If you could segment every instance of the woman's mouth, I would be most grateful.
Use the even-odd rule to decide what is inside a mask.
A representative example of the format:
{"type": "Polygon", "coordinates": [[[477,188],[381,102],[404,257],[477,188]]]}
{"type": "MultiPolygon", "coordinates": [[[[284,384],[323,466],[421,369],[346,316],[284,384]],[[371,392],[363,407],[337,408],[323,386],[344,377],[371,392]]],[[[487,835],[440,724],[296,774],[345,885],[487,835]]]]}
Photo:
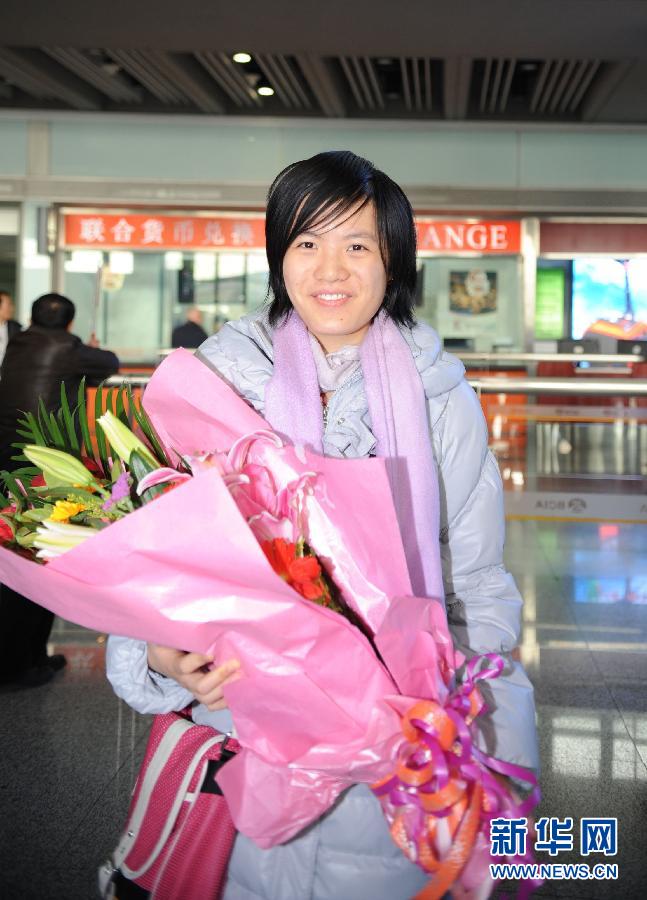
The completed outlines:
{"type": "Polygon", "coordinates": [[[341,305],[347,301],[350,300],[352,295],[344,292],[331,292],[318,292],[312,295],[316,301],[328,307],[341,305]]]}

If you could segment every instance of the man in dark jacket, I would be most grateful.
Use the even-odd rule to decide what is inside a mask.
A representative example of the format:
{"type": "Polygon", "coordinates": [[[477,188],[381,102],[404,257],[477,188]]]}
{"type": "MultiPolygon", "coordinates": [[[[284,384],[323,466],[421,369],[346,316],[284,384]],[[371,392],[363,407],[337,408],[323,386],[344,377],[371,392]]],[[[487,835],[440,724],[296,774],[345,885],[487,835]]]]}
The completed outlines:
{"type": "Polygon", "coordinates": [[[181,347],[188,348],[197,348],[206,340],[208,336],[202,325],[202,313],[197,307],[193,307],[187,311],[185,323],[173,329],[172,336],[172,347],[177,348],[181,347]]]}
{"type": "MultiPolygon", "coordinates": [[[[60,384],[64,382],[71,408],[76,405],[78,388],[84,375],[89,385],[94,385],[118,371],[119,361],[114,353],[84,344],[81,339],[70,332],[75,312],[74,304],[66,297],[53,293],[42,296],[33,303],[31,324],[26,330],[14,335],[8,345],[0,372],[0,470],[16,468],[17,464],[10,458],[17,454],[11,445],[19,439],[16,433],[18,419],[26,412],[37,412],[40,397],[48,411],[55,411],[60,405],[60,384]]],[[[50,680],[56,671],[66,665],[63,655],[48,657],[46,648],[53,621],[53,614],[3,585],[0,591],[0,682],[9,682],[25,686],[36,686],[50,680]]]]}
{"type": "Polygon", "coordinates": [[[20,332],[21,328],[21,324],[13,319],[14,309],[14,304],[11,295],[5,291],[0,291],[0,363],[1,365],[9,341],[14,335],[20,332]]]}

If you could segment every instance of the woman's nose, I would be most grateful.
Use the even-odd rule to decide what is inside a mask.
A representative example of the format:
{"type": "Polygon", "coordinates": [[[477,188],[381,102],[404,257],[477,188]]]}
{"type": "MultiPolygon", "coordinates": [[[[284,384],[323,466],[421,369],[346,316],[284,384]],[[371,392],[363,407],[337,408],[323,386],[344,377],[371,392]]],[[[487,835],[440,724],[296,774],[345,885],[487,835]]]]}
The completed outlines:
{"type": "Polygon", "coordinates": [[[318,254],[317,261],[314,273],[316,278],[323,281],[330,281],[345,280],[349,274],[345,258],[342,252],[324,249],[318,254]]]}

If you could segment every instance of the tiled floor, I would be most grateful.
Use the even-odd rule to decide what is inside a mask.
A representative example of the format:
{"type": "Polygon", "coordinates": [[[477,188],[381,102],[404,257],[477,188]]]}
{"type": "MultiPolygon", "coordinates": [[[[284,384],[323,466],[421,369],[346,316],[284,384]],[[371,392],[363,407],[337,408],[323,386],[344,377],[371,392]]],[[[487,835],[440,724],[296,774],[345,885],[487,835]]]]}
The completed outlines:
{"type": "MultiPolygon", "coordinates": [[[[510,522],[506,559],[525,597],[523,655],[536,688],[541,740],[543,800],[540,815],[572,818],[577,827],[580,817],[618,817],[618,854],[613,860],[592,856],[587,861],[618,862],[618,881],[553,881],[540,888],[538,897],[634,900],[647,896],[647,854],[644,843],[647,811],[647,529],[643,526],[510,522]]],[[[0,899],[5,900],[93,900],[96,868],[116,842],[149,723],[115,699],[102,674],[102,648],[94,635],[58,622],[54,636],[71,661],[67,671],[42,688],[0,695],[2,726],[0,737],[0,899]]],[[[575,852],[558,855],[557,862],[582,862],[575,828],[575,852]]],[[[540,861],[552,861],[544,852],[540,861]]]]}

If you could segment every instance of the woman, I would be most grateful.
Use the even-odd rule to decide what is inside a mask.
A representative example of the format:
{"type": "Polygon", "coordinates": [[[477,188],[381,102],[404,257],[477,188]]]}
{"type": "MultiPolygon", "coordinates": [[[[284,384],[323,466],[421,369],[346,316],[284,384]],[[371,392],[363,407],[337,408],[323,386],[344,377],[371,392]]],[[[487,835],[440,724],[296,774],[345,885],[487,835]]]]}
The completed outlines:
{"type": "MultiPolygon", "coordinates": [[[[513,652],[518,640],[521,599],[502,563],[503,533],[502,490],[497,466],[487,447],[487,430],[476,396],[465,380],[462,363],[442,351],[435,331],[412,320],[416,276],[414,223],[411,207],[401,189],[369,162],[349,152],[327,152],[290,166],[277,177],[268,194],[266,230],[271,302],[267,310],[228,324],[202,345],[197,355],[236,388],[283,435],[333,457],[386,456],[414,591],[423,596],[439,595],[441,563],[448,615],[456,645],[467,655],[493,651],[505,657],[508,665],[486,698],[491,711],[482,719],[481,743],[493,756],[536,769],[537,755],[532,688],[513,652]],[[434,493],[437,466],[441,504],[434,493]]],[[[405,900],[421,889],[427,878],[392,844],[380,807],[366,785],[351,787],[332,810],[291,842],[265,851],[238,834],[230,863],[224,900],[405,900]]],[[[108,649],[108,675],[117,693],[142,713],[178,710],[197,699],[193,718],[227,732],[233,724],[223,698],[223,685],[236,676],[237,662],[227,661],[206,673],[207,657],[120,638],[111,638],[108,649]]]]}

